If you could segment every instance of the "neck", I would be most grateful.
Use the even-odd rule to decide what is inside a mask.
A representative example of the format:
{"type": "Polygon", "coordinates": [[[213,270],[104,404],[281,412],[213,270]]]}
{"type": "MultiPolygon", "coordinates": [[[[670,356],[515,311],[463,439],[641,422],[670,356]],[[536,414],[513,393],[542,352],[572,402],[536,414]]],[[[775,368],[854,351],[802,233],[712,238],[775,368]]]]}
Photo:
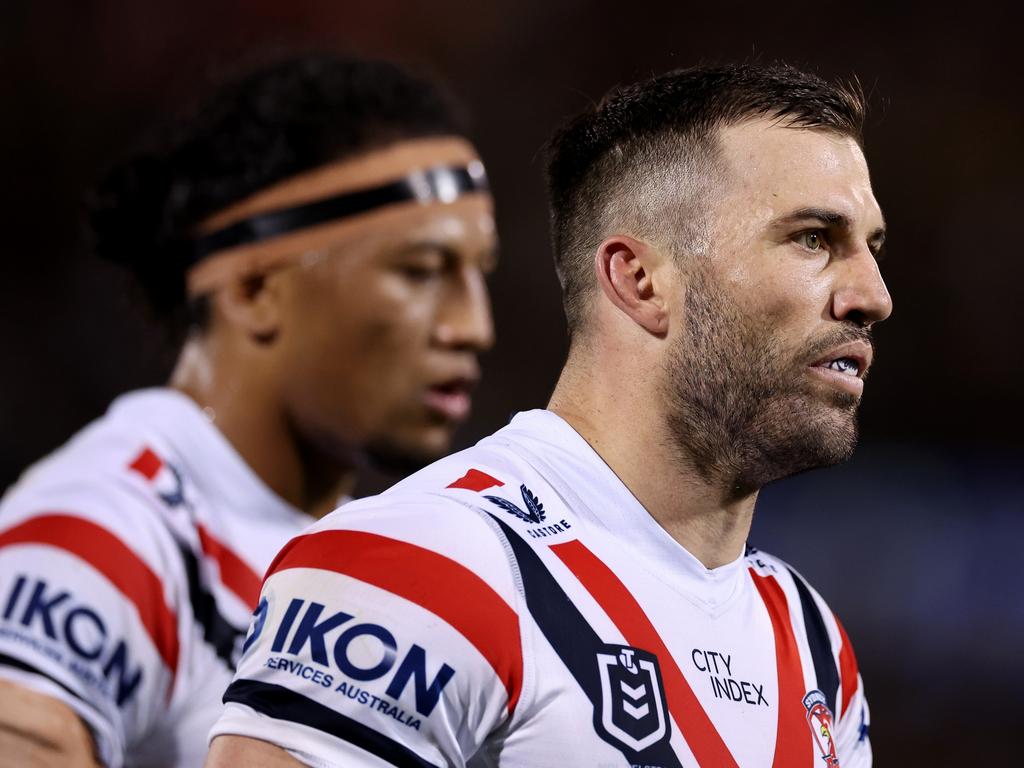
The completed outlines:
{"type": "Polygon", "coordinates": [[[751,525],[757,491],[737,494],[736,490],[703,478],[670,435],[663,416],[656,408],[645,407],[659,399],[651,382],[601,380],[608,371],[622,371],[628,375],[634,367],[595,361],[589,365],[570,360],[556,387],[548,407],[573,427],[603,459],[651,515],[674,539],[709,569],[734,561],[742,553],[751,525]],[[646,391],[650,396],[638,396],[637,392],[646,391]]]}
{"type": "Polygon", "coordinates": [[[208,337],[193,338],[186,342],[170,380],[170,386],[187,395],[209,414],[213,422],[249,466],[272,491],[288,503],[316,518],[320,518],[334,509],[339,498],[352,492],[356,478],[354,467],[340,467],[337,461],[303,445],[296,435],[266,380],[229,349],[208,337]]]}

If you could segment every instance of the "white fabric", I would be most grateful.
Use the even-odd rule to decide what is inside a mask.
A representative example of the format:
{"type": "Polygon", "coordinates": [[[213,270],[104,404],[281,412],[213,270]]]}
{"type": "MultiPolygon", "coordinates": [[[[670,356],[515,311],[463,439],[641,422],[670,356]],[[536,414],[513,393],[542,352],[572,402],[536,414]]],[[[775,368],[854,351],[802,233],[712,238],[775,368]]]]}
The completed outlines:
{"type": "Polygon", "coordinates": [[[0,501],[0,655],[0,676],[58,698],[74,708],[93,731],[101,758],[107,766],[200,766],[207,750],[207,734],[217,715],[250,619],[260,578],[279,548],[312,520],[288,505],[265,486],[191,400],[174,390],[153,388],[118,397],[107,413],[26,472],[0,501]],[[193,606],[193,595],[209,596],[193,606]]]}
{"type": "Polygon", "coordinates": [[[212,732],[270,740],[311,765],[366,767],[394,764],[518,768],[645,765],[770,766],[805,768],[824,765],[830,737],[821,733],[830,718],[840,766],[858,768],[871,765],[867,707],[859,675],[833,688],[826,718],[803,698],[821,686],[812,653],[814,643],[825,677],[837,678],[843,639],[838,624],[825,603],[780,560],[754,549],[719,568],[708,570],[664,531],[580,436],[552,412],[531,410],[474,447],[436,463],[378,496],[352,503],[327,516],[285,550],[263,588],[267,612],[239,666],[225,712],[212,732]],[[788,700],[780,702],[780,665],[775,633],[781,631],[793,639],[788,700]],[[708,757],[707,741],[719,739],[730,756],[721,764],[708,757]],[[782,708],[795,747],[776,746],[782,708]],[[804,595],[819,627],[816,638],[805,625],[804,595]],[[773,594],[780,608],[774,623],[761,588],[773,594]],[[642,626],[647,622],[664,647],[657,652],[642,626]],[[401,671],[418,665],[420,686],[401,671]],[[367,695],[365,701],[349,697],[354,687],[367,695]],[[685,707],[688,688],[698,708],[685,707]],[[657,688],[666,690],[667,707],[660,703],[657,688]]]}

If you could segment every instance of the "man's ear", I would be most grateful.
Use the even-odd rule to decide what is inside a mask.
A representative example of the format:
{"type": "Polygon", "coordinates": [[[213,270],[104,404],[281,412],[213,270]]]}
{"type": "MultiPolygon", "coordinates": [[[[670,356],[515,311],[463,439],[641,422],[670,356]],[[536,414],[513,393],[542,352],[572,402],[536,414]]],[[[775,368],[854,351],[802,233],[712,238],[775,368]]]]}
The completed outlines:
{"type": "Polygon", "coordinates": [[[612,304],[649,333],[661,336],[668,332],[669,315],[665,294],[655,282],[654,271],[665,258],[656,248],[626,235],[615,235],[604,240],[599,246],[595,255],[595,268],[601,289],[612,304]]]}
{"type": "Polygon", "coordinates": [[[281,296],[279,287],[271,275],[262,273],[258,274],[238,275],[214,294],[213,299],[217,310],[229,324],[257,344],[269,344],[276,338],[280,329],[281,315],[281,296]]]}

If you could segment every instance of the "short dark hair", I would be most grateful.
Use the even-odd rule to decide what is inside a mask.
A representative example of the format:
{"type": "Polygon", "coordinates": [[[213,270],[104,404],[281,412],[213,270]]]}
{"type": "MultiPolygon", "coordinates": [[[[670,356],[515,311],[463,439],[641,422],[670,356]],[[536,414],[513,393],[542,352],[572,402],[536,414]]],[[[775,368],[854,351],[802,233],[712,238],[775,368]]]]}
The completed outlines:
{"type": "Polygon", "coordinates": [[[143,143],[109,171],[91,195],[90,214],[96,254],[128,268],[139,280],[153,308],[177,341],[188,325],[204,318],[205,301],[187,302],[185,274],[195,225],[214,213],[274,183],[307,170],[403,140],[444,135],[467,135],[464,114],[448,92],[437,84],[410,73],[392,63],[320,54],[309,54],[280,60],[223,83],[189,115],[158,127],[143,143]]]}
{"type": "Polygon", "coordinates": [[[718,130],[757,117],[774,118],[789,126],[829,130],[862,141],[865,100],[858,81],[832,83],[783,63],[768,65],[740,64],[680,69],[610,92],[597,106],[561,127],[548,145],[547,175],[554,256],[570,333],[581,327],[594,282],[591,276],[593,253],[612,227],[633,227],[638,235],[672,237],[670,246],[699,251],[704,223],[702,214],[716,170],[718,130]],[[664,217],[667,205],[673,205],[672,216],[664,217]]]}

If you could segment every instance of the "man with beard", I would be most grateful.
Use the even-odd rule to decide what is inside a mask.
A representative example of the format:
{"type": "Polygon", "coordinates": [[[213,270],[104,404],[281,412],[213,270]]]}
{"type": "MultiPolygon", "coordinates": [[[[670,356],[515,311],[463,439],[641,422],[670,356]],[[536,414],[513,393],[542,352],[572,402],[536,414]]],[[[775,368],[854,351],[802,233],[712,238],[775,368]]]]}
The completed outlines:
{"type": "Polygon", "coordinates": [[[454,429],[468,413],[479,353],[491,345],[493,333],[485,279],[496,249],[492,206],[478,154],[466,139],[458,111],[439,87],[383,62],[308,56],[279,62],[224,86],[195,114],[113,171],[101,186],[95,214],[96,250],[135,271],[169,329],[181,320],[187,331],[169,386],[125,394],[104,415],[32,469],[5,495],[0,512],[0,766],[200,765],[257,600],[262,576],[276,551],[352,491],[358,471],[370,461],[421,466],[447,451],[454,429]]]}
{"type": "Polygon", "coordinates": [[[434,464],[380,496],[344,507],[289,544],[272,564],[245,655],[225,698],[227,709],[215,729],[210,765],[481,766],[772,766],[788,768],[870,765],[869,716],[855,657],[844,630],[820,597],[783,561],[745,546],[758,490],[770,481],[847,458],[856,442],[855,414],[872,356],[870,327],[890,314],[891,303],[875,262],[885,234],[861,147],[863,94],[783,65],[684,69],[621,90],[567,126],[552,142],[549,171],[555,254],[571,335],[570,354],[547,410],[523,413],[475,447],[434,464]]]}

